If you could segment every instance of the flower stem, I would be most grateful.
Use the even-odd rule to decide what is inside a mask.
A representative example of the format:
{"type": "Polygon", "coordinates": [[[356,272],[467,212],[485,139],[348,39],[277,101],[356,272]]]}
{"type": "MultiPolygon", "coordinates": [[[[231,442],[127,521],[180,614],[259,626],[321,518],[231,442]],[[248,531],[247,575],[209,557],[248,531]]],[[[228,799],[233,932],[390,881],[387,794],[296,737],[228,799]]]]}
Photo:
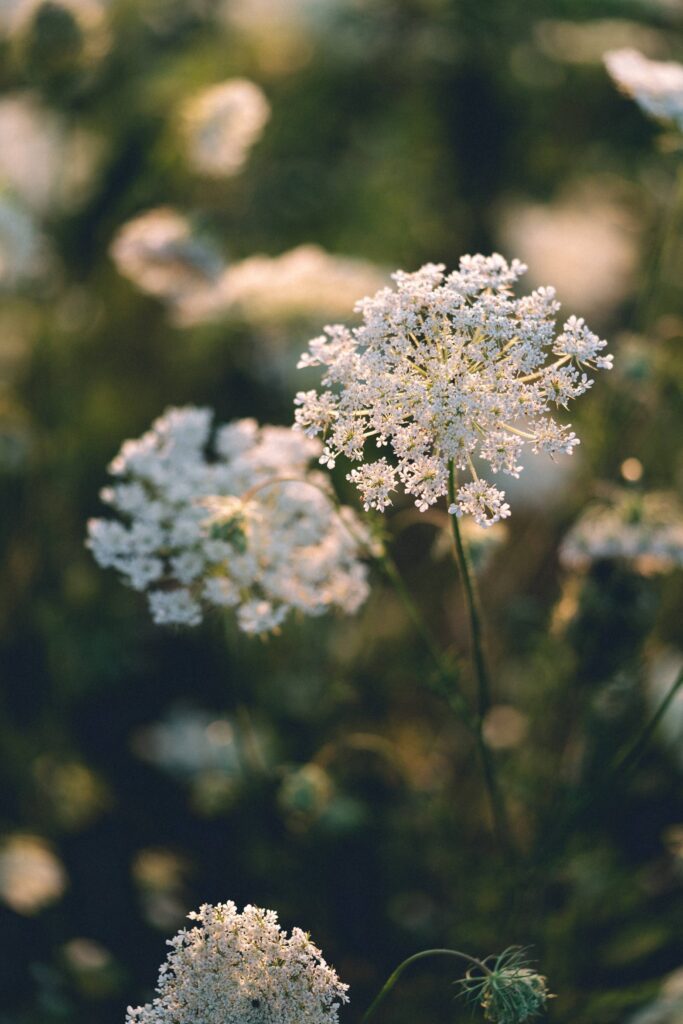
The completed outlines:
{"type": "Polygon", "coordinates": [[[446,665],[444,656],[436,642],[410,592],[406,586],[395,562],[385,550],[381,555],[376,556],[377,564],[384,573],[396,592],[417,632],[421,638],[434,663],[449,703],[466,727],[476,736],[477,732],[477,724],[468,703],[460,689],[456,672],[453,666],[446,665]]]}
{"type": "Polygon", "coordinates": [[[538,852],[530,868],[530,880],[534,880],[539,865],[550,861],[559,850],[563,848],[579,816],[591,806],[602,799],[610,792],[617,778],[625,776],[633,770],[641,759],[653,733],[679,691],[683,686],[683,669],[678,675],[655,711],[638,735],[622,753],[618,755],[597,782],[592,785],[589,791],[577,795],[564,816],[538,852]]]}
{"type": "MultiPolygon", "coordinates": [[[[516,862],[516,854],[504,800],[498,781],[492,756],[483,736],[483,725],[485,716],[491,704],[489,674],[485,659],[481,618],[475,580],[459,528],[457,515],[450,515],[455,553],[467,609],[470,629],[471,656],[478,693],[478,713],[476,733],[477,745],[493,815],[495,831],[500,845],[511,865],[516,862]]],[[[449,503],[455,503],[456,495],[455,466],[452,459],[449,463],[449,503]]]]}
{"type": "Polygon", "coordinates": [[[683,670],[681,670],[654,713],[633,742],[614,762],[608,776],[610,779],[624,770],[632,770],[641,759],[651,736],[672,702],[683,685],[683,670]]]}
{"type": "Polygon", "coordinates": [[[393,988],[405,969],[415,962],[428,957],[438,955],[450,956],[461,959],[478,968],[485,974],[490,975],[492,971],[485,963],[467,954],[455,950],[440,948],[436,948],[419,952],[409,957],[400,964],[390,976],[362,1018],[362,1024],[366,1023],[393,988]]]}

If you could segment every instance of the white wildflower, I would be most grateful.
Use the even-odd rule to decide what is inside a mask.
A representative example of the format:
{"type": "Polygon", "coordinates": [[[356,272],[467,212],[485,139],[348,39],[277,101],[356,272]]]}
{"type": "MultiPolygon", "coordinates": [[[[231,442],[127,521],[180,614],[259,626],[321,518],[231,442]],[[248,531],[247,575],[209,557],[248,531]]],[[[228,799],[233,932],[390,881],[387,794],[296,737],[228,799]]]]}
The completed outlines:
{"type": "Polygon", "coordinates": [[[76,208],[84,203],[90,196],[102,149],[101,139],[80,128],[72,127],[66,119],[42,103],[37,95],[28,90],[4,95],[0,100],[0,181],[36,214],[42,215],[76,208]]]}
{"type": "Polygon", "coordinates": [[[329,481],[322,473],[308,469],[312,458],[320,455],[320,445],[283,427],[259,427],[254,420],[240,420],[212,432],[210,410],[189,407],[168,410],[140,440],[126,441],[109,468],[117,482],[101,491],[103,500],[118,512],[122,520],[93,519],[88,525],[88,543],[99,565],[116,569],[133,589],[147,591],[153,620],[160,624],[198,625],[207,607],[234,608],[240,628],[249,634],[275,631],[293,608],[314,616],[335,607],[353,613],[367,597],[368,586],[359,546],[369,542],[364,529],[350,509],[335,511],[329,481]]]}
{"type": "Polygon", "coordinates": [[[231,264],[210,289],[192,291],[183,296],[173,311],[175,321],[182,327],[223,318],[241,319],[260,328],[284,322],[318,318],[343,316],[360,294],[372,294],[385,283],[386,277],[375,265],[368,261],[328,253],[317,245],[305,244],[275,256],[255,255],[231,264]]]}
{"type": "Polygon", "coordinates": [[[501,244],[518,255],[530,267],[529,278],[531,287],[544,283],[540,277],[558,282],[558,295],[563,304],[580,306],[587,316],[606,316],[627,297],[632,288],[640,261],[639,224],[633,213],[633,204],[627,204],[618,188],[596,175],[583,178],[546,203],[514,200],[502,208],[497,221],[501,244]]]}
{"type": "Polygon", "coordinates": [[[561,545],[560,558],[564,565],[571,568],[584,569],[597,560],[618,559],[630,563],[635,570],[644,575],[668,572],[683,565],[683,507],[673,493],[661,492],[639,493],[615,487],[607,498],[589,507],[571,529],[561,545]]]}
{"type": "Polygon", "coordinates": [[[166,712],[163,718],[137,731],[134,736],[133,744],[136,755],[183,779],[189,779],[208,771],[219,771],[236,777],[240,769],[239,746],[239,726],[231,720],[202,709],[179,706],[166,712]]]}
{"type": "Polygon", "coordinates": [[[356,305],[364,320],[360,328],[326,327],[324,336],[313,340],[299,367],[324,366],[323,390],[297,393],[296,426],[311,438],[322,433],[326,444],[321,461],[328,465],[342,455],[364,465],[349,472],[348,478],[357,485],[366,508],[385,509],[400,482],[422,512],[449,492],[449,468],[470,473],[471,480],[460,484],[449,507],[451,514],[471,514],[479,525],[490,525],[511,514],[503,492],[477,475],[474,458],[488,462],[491,472],[519,476],[521,451],[570,454],[579,441],[573,431],[552,419],[552,410],[583,394],[592,383],[586,371],[610,367],[612,358],[601,355],[606,343],[589,330],[582,319],[571,317],[557,335],[554,318],[559,308],[553,288],[541,288],[517,300],[510,288],[526,269],[517,259],[509,265],[500,255],[462,257],[459,270],[446,276],[442,265],[427,264],[414,274],[394,273],[396,289],[386,288],[356,305]],[[366,462],[364,445],[372,438],[378,447],[388,446],[396,459],[396,467],[386,458],[366,462]]]}
{"type": "Polygon", "coordinates": [[[49,255],[46,241],[29,211],[7,196],[0,193],[0,293],[14,290],[22,285],[40,278],[49,267],[49,255]]]}
{"type": "Polygon", "coordinates": [[[47,842],[37,836],[25,834],[14,834],[5,838],[0,847],[0,900],[17,913],[28,916],[35,914],[62,897],[68,882],[64,866],[47,842]]]}
{"type": "Polygon", "coordinates": [[[189,162],[202,175],[218,177],[235,175],[243,167],[254,144],[259,139],[270,116],[270,107],[262,90],[254,83],[246,79],[235,78],[212,86],[189,98],[183,105],[182,118],[189,162]]]}
{"type": "Polygon", "coordinates": [[[185,295],[207,288],[217,280],[224,267],[222,258],[212,246],[195,234],[189,221],[185,216],[170,208],[161,207],[146,212],[129,221],[120,228],[113,241],[110,249],[111,255],[120,273],[131,280],[143,291],[169,302],[179,301],[185,295]]]}
{"type": "Polygon", "coordinates": [[[297,927],[288,935],[279,927],[276,912],[247,905],[241,914],[232,902],[214,906],[206,904],[187,916],[197,924],[188,930],[181,930],[169,943],[171,950],[159,973],[157,996],[151,1004],[127,1010],[126,1024],[188,1024],[200,1020],[205,1024],[261,1024],[272,1021],[282,1024],[337,1024],[339,1005],[348,1001],[346,984],[342,983],[307,934],[297,927]]]}
{"type": "Polygon", "coordinates": [[[622,91],[633,98],[644,111],[653,118],[674,122],[679,130],[683,131],[683,65],[675,62],[664,62],[651,60],[635,49],[609,50],[604,56],[604,62],[611,77],[622,91]]]}
{"type": "Polygon", "coordinates": [[[176,588],[169,591],[158,590],[150,592],[149,597],[150,608],[154,622],[161,625],[176,624],[191,626],[198,625],[202,620],[202,609],[198,602],[194,600],[190,591],[184,588],[176,588]]]}

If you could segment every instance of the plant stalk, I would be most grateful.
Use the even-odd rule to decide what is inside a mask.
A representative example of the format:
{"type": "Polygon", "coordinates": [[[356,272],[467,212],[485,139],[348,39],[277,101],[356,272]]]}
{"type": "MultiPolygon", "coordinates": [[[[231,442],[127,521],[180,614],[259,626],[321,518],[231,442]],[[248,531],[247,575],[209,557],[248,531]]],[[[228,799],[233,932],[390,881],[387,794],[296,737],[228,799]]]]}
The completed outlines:
{"type": "MultiPolygon", "coordinates": [[[[515,865],[517,857],[504,800],[497,778],[494,761],[483,734],[484,718],[491,704],[489,675],[485,657],[479,602],[474,576],[460,531],[457,515],[450,515],[456,562],[458,566],[470,626],[470,650],[478,694],[478,713],[476,733],[476,740],[494,821],[494,826],[498,841],[510,865],[515,865]]],[[[455,467],[452,459],[449,463],[449,482],[448,493],[449,503],[454,503],[456,499],[455,467]]]]}
{"type": "Polygon", "coordinates": [[[440,948],[436,948],[419,952],[409,957],[400,964],[390,976],[362,1018],[362,1024],[366,1023],[393,988],[405,969],[415,962],[430,956],[439,955],[450,956],[461,959],[478,968],[485,974],[491,975],[491,970],[481,961],[467,954],[455,950],[440,948]]]}

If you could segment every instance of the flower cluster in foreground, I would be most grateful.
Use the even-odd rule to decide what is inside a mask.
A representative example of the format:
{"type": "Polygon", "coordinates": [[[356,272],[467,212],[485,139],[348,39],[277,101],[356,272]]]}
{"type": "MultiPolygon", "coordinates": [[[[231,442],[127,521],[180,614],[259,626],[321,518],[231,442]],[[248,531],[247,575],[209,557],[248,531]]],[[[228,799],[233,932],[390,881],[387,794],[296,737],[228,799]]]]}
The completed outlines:
{"type": "Polygon", "coordinates": [[[675,62],[665,62],[650,60],[635,49],[609,50],[604,56],[604,62],[611,77],[622,91],[633,98],[648,115],[657,119],[674,122],[683,132],[683,65],[675,62]]]}
{"type": "Polygon", "coordinates": [[[292,608],[316,616],[335,606],[353,613],[367,597],[366,567],[360,560],[360,550],[368,536],[351,509],[334,510],[330,485],[325,475],[309,469],[310,460],[321,453],[319,444],[281,427],[263,426],[248,418],[211,430],[212,411],[188,406],[169,410],[138,440],[127,441],[109,468],[116,481],[101,496],[125,520],[95,519],[88,522],[88,544],[101,567],[115,567],[135,590],[147,591],[153,619],[160,624],[198,625],[206,606],[234,607],[240,628],[246,633],[264,633],[277,629],[292,608]]]}
{"type": "Polygon", "coordinates": [[[240,914],[233,902],[213,906],[207,904],[187,916],[197,924],[189,930],[181,930],[169,943],[171,951],[160,970],[156,997],[152,1003],[127,1010],[126,1024],[189,1024],[199,1020],[204,1024],[337,1024],[339,1004],[348,1001],[346,984],[342,983],[307,934],[295,927],[289,937],[279,926],[275,912],[248,905],[240,914]]]}
{"type": "Polygon", "coordinates": [[[521,451],[528,445],[535,452],[570,454],[579,440],[573,432],[553,418],[552,411],[584,393],[593,383],[586,371],[609,368],[613,357],[600,354],[606,343],[589,330],[582,319],[571,316],[556,335],[555,316],[559,308],[553,288],[541,288],[517,300],[511,288],[527,268],[516,259],[509,265],[501,255],[462,257],[459,269],[446,277],[443,265],[426,264],[417,273],[394,273],[395,289],[386,288],[356,304],[364,323],[352,331],[340,325],[325,328],[325,334],[311,342],[298,367],[324,367],[323,391],[300,391],[296,397],[296,425],[310,437],[322,434],[326,443],[320,462],[332,466],[340,455],[362,464],[347,475],[358,487],[366,509],[385,510],[400,482],[422,512],[451,490],[449,513],[470,515],[485,527],[511,514],[503,491],[478,475],[474,459],[484,460],[492,472],[519,476],[521,451]],[[391,449],[397,465],[384,458],[366,461],[367,439],[391,449]],[[466,471],[471,479],[449,489],[449,475],[466,471]]]}
{"type": "Polygon", "coordinates": [[[683,507],[675,495],[667,492],[642,493],[614,488],[606,499],[589,507],[574,525],[562,543],[559,557],[566,567],[585,570],[593,561],[618,559],[630,563],[636,571],[645,575],[667,572],[683,566],[683,507]]]}

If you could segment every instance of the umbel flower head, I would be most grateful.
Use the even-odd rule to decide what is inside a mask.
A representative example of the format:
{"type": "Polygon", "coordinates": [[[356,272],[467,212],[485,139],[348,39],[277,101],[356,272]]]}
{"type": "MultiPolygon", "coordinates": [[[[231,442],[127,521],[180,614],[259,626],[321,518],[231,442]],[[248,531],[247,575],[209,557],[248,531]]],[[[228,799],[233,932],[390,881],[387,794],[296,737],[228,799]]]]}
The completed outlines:
{"type": "Polygon", "coordinates": [[[560,559],[567,568],[585,570],[591,563],[602,560],[618,560],[629,564],[636,572],[646,575],[670,572],[683,566],[683,506],[673,492],[652,492],[644,493],[615,487],[610,489],[601,500],[589,506],[569,531],[560,548],[560,559]]]}
{"type": "Polygon", "coordinates": [[[300,391],[296,397],[296,425],[309,436],[323,435],[326,443],[320,462],[332,466],[341,455],[361,464],[347,475],[359,489],[366,509],[385,510],[400,482],[422,512],[449,491],[449,475],[462,470],[470,477],[455,490],[448,511],[457,515],[469,514],[484,527],[510,515],[504,492],[479,475],[474,459],[482,460],[493,474],[520,475],[523,448],[552,455],[571,452],[579,440],[569,427],[555,421],[553,411],[585,392],[593,383],[587,371],[611,367],[612,357],[600,354],[606,343],[590,331],[582,319],[571,316],[557,335],[554,320],[559,308],[553,288],[541,288],[518,300],[511,289],[527,267],[496,254],[462,257],[458,271],[446,276],[443,265],[427,264],[415,273],[395,272],[396,289],[386,288],[356,304],[364,322],[352,331],[341,325],[326,327],[324,335],[311,341],[298,366],[324,366],[323,391],[300,391]],[[371,438],[379,448],[388,447],[394,457],[368,461],[366,446],[371,438]]]}
{"type": "Polygon", "coordinates": [[[342,983],[307,934],[295,927],[289,936],[278,926],[276,912],[247,905],[241,914],[232,901],[222,904],[204,906],[187,916],[197,924],[189,930],[181,930],[169,943],[171,950],[159,973],[157,996],[152,1003],[128,1009],[125,1024],[262,1024],[337,1024],[339,1005],[348,1001],[346,984],[342,983]]]}
{"type": "Polygon", "coordinates": [[[249,634],[275,631],[292,608],[316,616],[335,606],[353,613],[367,597],[366,567],[360,560],[360,548],[368,537],[351,509],[334,510],[331,488],[325,474],[309,469],[310,460],[320,453],[320,445],[283,427],[261,426],[246,418],[211,431],[212,412],[206,408],[171,408],[138,440],[126,441],[109,468],[116,481],[100,495],[125,520],[93,519],[88,524],[88,545],[100,566],[116,568],[135,590],[146,591],[155,623],[198,625],[207,606],[234,607],[240,628],[249,634]]]}
{"type": "Polygon", "coordinates": [[[189,161],[197,172],[210,177],[230,176],[239,172],[245,163],[252,147],[260,137],[270,116],[270,106],[262,90],[254,83],[246,79],[235,78],[212,86],[189,98],[183,106],[183,118],[189,161]]]}
{"type": "Polygon", "coordinates": [[[135,283],[142,291],[170,302],[177,302],[187,295],[208,287],[217,280],[223,269],[223,262],[217,250],[194,233],[188,217],[169,207],[159,207],[140,214],[124,224],[117,232],[110,249],[112,258],[120,273],[135,283]]]}
{"type": "Polygon", "coordinates": [[[637,50],[629,48],[609,51],[604,54],[604,63],[610,75],[620,90],[633,98],[645,113],[656,119],[672,122],[683,132],[683,65],[675,62],[665,62],[650,60],[637,50]]]}
{"type": "MultiPolygon", "coordinates": [[[[535,972],[524,957],[524,950],[517,947],[511,947],[494,959],[487,974],[475,976],[471,970],[465,978],[458,982],[462,987],[462,994],[483,1008],[485,1018],[493,1024],[520,1024],[540,1014],[546,1007],[547,1000],[552,997],[547,988],[546,978],[535,972]]],[[[492,958],[483,962],[488,967],[492,958]]]]}

